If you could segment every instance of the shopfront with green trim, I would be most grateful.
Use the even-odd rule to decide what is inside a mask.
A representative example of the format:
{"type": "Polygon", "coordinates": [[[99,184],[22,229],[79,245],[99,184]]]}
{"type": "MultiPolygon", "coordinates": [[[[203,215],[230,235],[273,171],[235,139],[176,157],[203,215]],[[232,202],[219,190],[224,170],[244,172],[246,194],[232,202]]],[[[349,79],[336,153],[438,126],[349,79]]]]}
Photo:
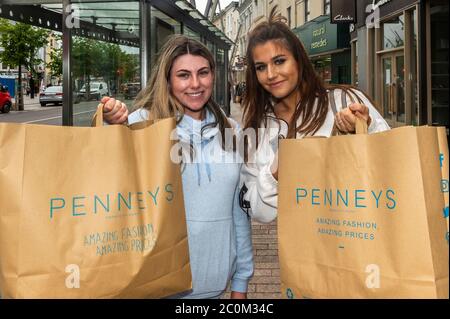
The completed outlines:
{"type": "Polygon", "coordinates": [[[303,44],[317,73],[323,78],[326,83],[334,83],[351,84],[351,58],[350,41],[349,24],[330,24],[330,17],[327,15],[322,15],[293,30],[303,44]]]}

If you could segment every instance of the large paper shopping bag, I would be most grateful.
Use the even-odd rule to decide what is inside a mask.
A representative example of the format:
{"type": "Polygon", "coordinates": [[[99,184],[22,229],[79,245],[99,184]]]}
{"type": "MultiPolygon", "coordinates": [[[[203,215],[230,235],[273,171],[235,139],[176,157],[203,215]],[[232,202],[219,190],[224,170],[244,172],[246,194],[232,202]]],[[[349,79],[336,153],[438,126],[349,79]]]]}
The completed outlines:
{"type": "Polygon", "coordinates": [[[279,231],[279,253],[283,296],[289,298],[449,298],[449,259],[447,222],[442,212],[446,208],[441,187],[442,174],[440,166],[441,156],[437,127],[404,127],[381,133],[282,141],[280,146],[278,227],[279,231]]]}
{"type": "Polygon", "coordinates": [[[444,196],[444,203],[445,205],[442,211],[444,217],[447,221],[447,240],[448,242],[449,220],[449,162],[448,157],[449,153],[447,137],[446,128],[444,127],[438,127],[438,139],[440,155],[440,164],[442,175],[441,186],[441,190],[444,196]]]}
{"type": "Polygon", "coordinates": [[[90,128],[11,124],[0,124],[0,294],[4,298],[158,298],[191,289],[191,276],[184,206],[179,165],[174,164],[169,157],[174,141],[169,139],[175,127],[175,119],[168,119],[140,129],[133,129],[119,125],[90,128]]]}

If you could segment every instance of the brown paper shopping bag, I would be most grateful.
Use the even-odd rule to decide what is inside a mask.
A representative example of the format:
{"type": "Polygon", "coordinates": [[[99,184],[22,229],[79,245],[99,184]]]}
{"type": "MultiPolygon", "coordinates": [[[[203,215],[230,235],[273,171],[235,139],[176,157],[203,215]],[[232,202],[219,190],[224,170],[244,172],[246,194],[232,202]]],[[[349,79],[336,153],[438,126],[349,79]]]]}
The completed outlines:
{"type": "Polygon", "coordinates": [[[447,225],[442,213],[445,205],[441,190],[440,156],[437,129],[430,127],[404,127],[381,133],[292,140],[282,140],[280,148],[278,232],[279,236],[279,253],[283,296],[289,298],[449,298],[449,258],[447,225]]]}
{"type": "Polygon", "coordinates": [[[135,130],[119,125],[90,128],[11,124],[0,124],[0,231],[0,293],[3,298],[158,298],[191,289],[191,276],[184,206],[179,165],[174,164],[170,158],[170,150],[174,142],[170,140],[170,135],[175,126],[175,119],[167,119],[144,128],[135,130]]]}
{"type": "Polygon", "coordinates": [[[441,190],[444,196],[445,206],[443,210],[443,215],[445,219],[446,217],[447,223],[447,241],[449,236],[448,234],[449,230],[449,162],[448,157],[449,153],[447,137],[446,128],[444,127],[438,127],[438,136],[440,156],[440,164],[442,175],[441,186],[441,190]]]}

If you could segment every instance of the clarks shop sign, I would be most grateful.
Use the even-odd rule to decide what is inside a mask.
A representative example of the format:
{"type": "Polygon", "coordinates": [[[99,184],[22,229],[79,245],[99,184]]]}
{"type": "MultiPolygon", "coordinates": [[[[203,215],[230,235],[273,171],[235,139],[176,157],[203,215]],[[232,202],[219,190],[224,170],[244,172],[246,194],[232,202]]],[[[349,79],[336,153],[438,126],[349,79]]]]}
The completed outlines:
{"type": "MultiPolygon", "coordinates": [[[[357,4],[356,0],[331,0],[330,4],[331,8],[330,18],[332,24],[351,23],[357,23],[357,4]]],[[[368,1],[358,1],[358,6],[365,4],[365,12],[371,12],[378,9],[387,4],[393,2],[393,0],[372,0],[368,1]]]]}
{"type": "Polygon", "coordinates": [[[331,24],[348,23],[356,23],[356,0],[332,0],[330,3],[331,9],[330,7],[331,15],[331,24]]]}

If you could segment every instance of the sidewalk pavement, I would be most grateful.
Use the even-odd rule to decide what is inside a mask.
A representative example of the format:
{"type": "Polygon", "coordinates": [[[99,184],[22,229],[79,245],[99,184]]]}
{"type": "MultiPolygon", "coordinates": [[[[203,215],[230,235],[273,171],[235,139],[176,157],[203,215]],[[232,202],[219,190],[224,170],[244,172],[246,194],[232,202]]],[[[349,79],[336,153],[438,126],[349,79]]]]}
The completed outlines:
{"type": "MultiPolygon", "coordinates": [[[[280,299],[282,296],[280,290],[280,274],[278,256],[277,225],[276,221],[269,224],[262,224],[252,220],[252,238],[254,257],[254,275],[249,284],[248,291],[248,299],[280,299]]],[[[240,104],[231,102],[230,107],[231,117],[237,121],[242,126],[242,109],[240,104]]],[[[230,290],[225,294],[224,298],[230,298],[230,290]]]]}
{"type": "MultiPolygon", "coordinates": [[[[39,94],[35,94],[34,99],[30,99],[32,98],[29,96],[24,95],[23,97],[24,103],[24,111],[30,111],[41,110],[41,106],[39,102],[39,94]]],[[[12,99],[13,110],[16,110],[15,104],[16,102],[15,98],[12,99]]]]}

